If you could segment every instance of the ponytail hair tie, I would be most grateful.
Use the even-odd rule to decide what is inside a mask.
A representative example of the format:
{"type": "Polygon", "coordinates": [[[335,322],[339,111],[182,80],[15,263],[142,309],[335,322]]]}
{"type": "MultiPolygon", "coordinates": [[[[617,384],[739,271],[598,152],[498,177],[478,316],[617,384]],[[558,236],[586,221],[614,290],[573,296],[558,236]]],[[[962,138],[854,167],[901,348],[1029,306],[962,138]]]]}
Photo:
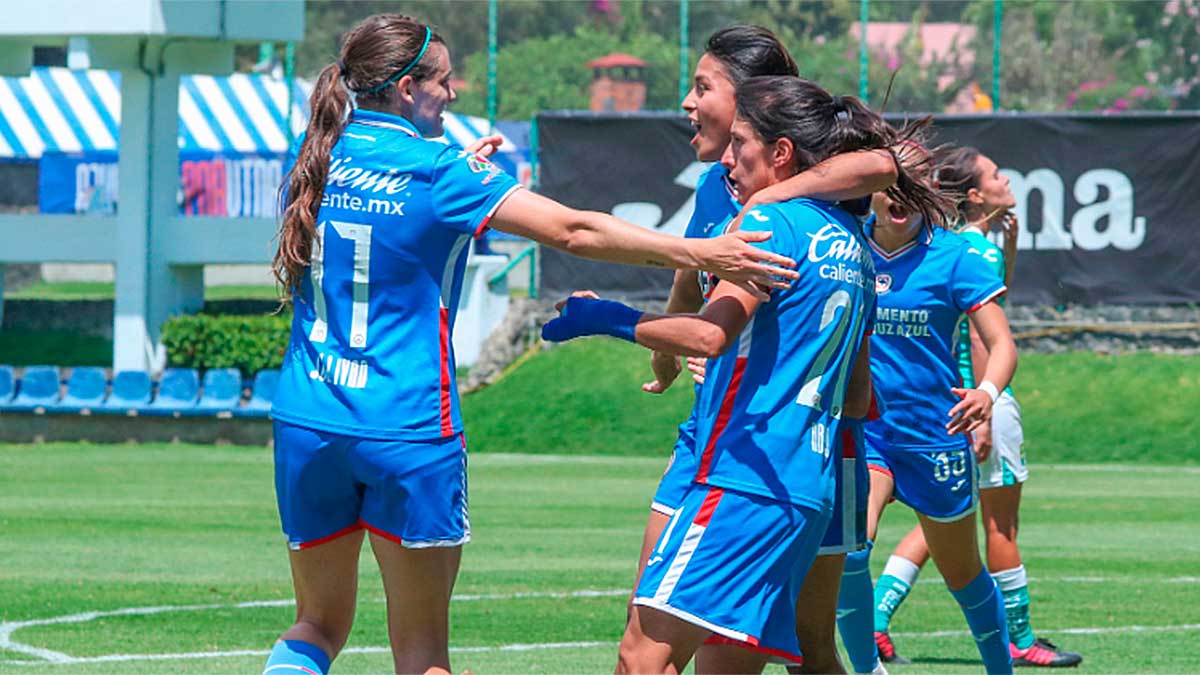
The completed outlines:
{"type": "Polygon", "coordinates": [[[834,116],[837,121],[844,121],[849,119],[850,113],[842,96],[838,95],[834,95],[832,98],[832,105],[834,116]]]}
{"type": "Polygon", "coordinates": [[[340,75],[344,78],[348,75],[348,69],[343,59],[338,59],[336,63],[339,70],[340,75]]]}

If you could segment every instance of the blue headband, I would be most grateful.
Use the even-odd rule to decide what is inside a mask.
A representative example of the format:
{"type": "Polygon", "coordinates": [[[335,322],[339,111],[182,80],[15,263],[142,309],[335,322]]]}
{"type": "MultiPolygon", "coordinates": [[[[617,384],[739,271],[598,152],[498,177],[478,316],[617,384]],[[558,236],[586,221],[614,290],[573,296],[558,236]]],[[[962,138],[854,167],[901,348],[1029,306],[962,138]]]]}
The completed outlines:
{"type": "Polygon", "coordinates": [[[430,27],[426,26],[424,41],[419,51],[416,56],[409,64],[382,83],[364,92],[367,95],[374,94],[397,81],[400,78],[414,68],[426,52],[431,41],[432,33],[430,27]]]}

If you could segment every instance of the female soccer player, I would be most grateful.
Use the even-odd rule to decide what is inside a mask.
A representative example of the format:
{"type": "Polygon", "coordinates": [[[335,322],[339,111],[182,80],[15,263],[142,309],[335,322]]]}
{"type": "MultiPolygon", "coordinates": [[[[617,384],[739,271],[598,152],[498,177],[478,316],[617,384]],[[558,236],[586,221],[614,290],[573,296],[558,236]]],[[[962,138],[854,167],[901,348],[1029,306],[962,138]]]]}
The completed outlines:
{"type": "Polygon", "coordinates": [[[346,37],[337,62],[323,69],[311,96],[312,116],[288,178],[275,270],[295,305],[291,338],[273,408],[277,496],[297,597],[297,619],[274,648],[265,672],[325,672],[347,639],[354,613],[359,552],[366,528],[382,574],[388,601],[389,634],[397,672],[448,672],[448,604],[464,541],[468,539],[465,455],[450,339],[470,239],[491,226],[592,258],[635,264],[703,269],[735,282],[757,298],[797,277],[786,258],[747,244],[771,235],[744,233],[702,241],[662,236],[599,213],[575,211],[526,191],[481,157],[424,139],[440,135],[442,111],[454,98],[449,54],[443,40],[427,26],[399,15],[376,15],[361,22],[346,37]]]}
{"type": "MultiPolygon", "coordinates": [[[[1080,664],[1082,655],[1059,649],[1049,641],[1035,637],[1029,619],[1029,599],[1026,574],[1016,540],[1021,486],[1029,478],[1022,449],[1023,437],[1019,406],[1008,386],[995,401],[991,423],[982,423],[972,435],[981,471],[979,500],[986,536],[987,565],[1004,598],[1011,653],[1015,666],[1071,667],[1080,664]]],[[[973,147],[962,146],[938,152],[936,178],[939,188],[956,196],[960,221],[956,229],[970,244],[970,251],[982,257],[994,276],[1010,284],[1015,261],[1018,224],[1009,211],[1016,204],[1007,178],[1001,175],[996,163],[973,147]],[[1004,249],[996,246],[984,235],[997,229],[1003,233],[1004,249]]],[[[887,632],[893,615],[910,592],[920,570],[930,555],[920,526],[909,532],[890,558],[875,590],[874,631],[881,655],[893,661],[898,656],[887,632]]],[[[964,387],[973,387],[975,382],[983,379],[989,351],[971,322],[961,322],[957,347],[959,370],[964,387]]]]}
{"type": "MultiPolygon", "coordinates": [[[[562,315],[544,327],[543,338],[558,341],[595,333],[620,337],[665,353],[711,357],[697,410],[697,475],[647,561],[620,651],[620,672],[679,672],[712,633],[755,648],[725,652],[741,660],[696,664],[703,672],[755,672],[770,654],[797,662],[794,597],[823,536],[832,503],[832,444],[844,415],[864,415],[870,400],[866,350],[860,350],[872,314],[869,258],[852,215],[828,202],[796,200],[749,211],[751,221],[774,232],[770,246],[803,259],[797,284],[762,303],[726,281],[719,282],[700,314],[648,315],[616,302],[576,296],[561,304],[562,315]]],[[[792,77],[757,77],[740,85],[730,144],[722,160],[737,193],[751,195],[837,153],[866,148],[887,148],[895,137],[890,127],[855,99],[834,97],[810,82],[792,77]]]]}
{"type": "MultiPolygon", "coordinates": [[[[691,141],[699,161],[718,162],[728,146],[735,105],[735,88],[750,77],[765,75],[797,75],[797,67],[786,48],[770,30],[756,26],[737,26],[716,31],[709,39],[694,73],[693,86],[681,104],[696,132],[691,141]]],[[[895,163],[887,152],[859,151],[835,156],[789,178],[773,188],[759,191],[766,199],[755,196],[758,204],[804,196],[831,201],[866,197],[893,184],[896,173],[895,163]],[[786,195],[770,197],[774,190],[786,191],[786,195]]],[[[653,548],[696,474],[695,428],[696,409],[681,426],[668,467],[653,498],[639,558],[638,579],[653,548]]],[[[704,174],[698,184],[695,210],[684,236],[689,237],[710,237],[724,233],[724,225],[744,207],[729,182],[727,168],[717,162],[704,174]]],[[[696,312],[703,306],[705,295],[712,290],[712,279],[700,279],[694,271],[678,271],[667,304],[667,313],[696,312]]],[[[645,391],[657,394],[666,391],[682,370],[677,356],[653,351],[650,362],[656,379],[642,386],[645,391]]],[[[823,544],[822,552],[835,554],[842,550],[835,543],[823,544]]],[[[831,577],[835,586],[840,574],[840,564],[831,577]]],[[[815,649],[804,644],[806,654],[818,655],[815,649]]],[[[836,648],[830,639],[828,654],[836,655],[836,648]]],[[[842,529],[835,528],[840,543],[842,529]]]]}
{"type": "MultiPolygon", "coordinates": [[[[976,503],[976,469],[966,434],[990,419],[994,401],[1009,382],[1017,362],[1016,352],[1002,308],[994,302],[1006,289],[963,239],[935,226],[882,193],[872,200],[873,220],[868,223],[867,234],[876,269],[878,308],[871,344],[873,378],[889,408],[879,420],[866,425],[867,456],[872,472],[867,534],[874,540],[880,514],[893,495],[916,511],[933,556],[952,594],[962,607],[988,673],[1012,672],[1003,605],[992,578],[982,567],[977,547],[974,514],[976,503]],[[955,325],[966,312],[990,352],[977,388],[959,388],[952,348],[955,325]]],[[[872,597],[869,584],[841,601],[866,616],[872,597]]],[[[923,147],[909,144],[901,149],[904,160],[928,166],[931,159],[923,147]]],[[[847,574],[866,569],[870,549],[847,560],[847,574]]]]}

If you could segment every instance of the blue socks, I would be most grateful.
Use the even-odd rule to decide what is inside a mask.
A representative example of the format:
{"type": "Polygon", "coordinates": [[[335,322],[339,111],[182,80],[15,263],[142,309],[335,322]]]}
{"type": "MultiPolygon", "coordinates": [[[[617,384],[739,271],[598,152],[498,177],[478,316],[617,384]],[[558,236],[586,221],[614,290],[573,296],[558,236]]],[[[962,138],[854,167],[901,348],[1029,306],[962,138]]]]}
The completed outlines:
{"type": "Polygon", "coordinates": [[[585,335],[607,335],[636,343],[635,334],[636,326],[644,312],[615,301],[580,297],[572,297],[567,299],[558,317],[543,325],[541,333],[543,339],[552,342],[561,342],[585,335]]]}
{"type": "Polygon", "coordinates": [[[1009,648],[1009,640],[1004,603],[995,582],[986,569],[982,569],[978,576],[961,589],[950,591],[962,609],[988,674],[1010,674],[1014,671],[1009,648]]]}
{"type": "Polygon", "coordinates": [[[327,675],[330,665],[330,658],[322,649],[310,643],[297,640],[280,640],[275,644],[264,668],[263,675],[327,675]]]}
{"type": "Polygon", "coordinates": [[[859,673],[871,673],[878,663],[878,655],[873,633],[873,604],[874,598],[869,567],[869,561],[873,542],[868,542],[867,547],[860,551],[847,554],[839,595],[837,613],[837,625],[854,672],[859,673]]]}

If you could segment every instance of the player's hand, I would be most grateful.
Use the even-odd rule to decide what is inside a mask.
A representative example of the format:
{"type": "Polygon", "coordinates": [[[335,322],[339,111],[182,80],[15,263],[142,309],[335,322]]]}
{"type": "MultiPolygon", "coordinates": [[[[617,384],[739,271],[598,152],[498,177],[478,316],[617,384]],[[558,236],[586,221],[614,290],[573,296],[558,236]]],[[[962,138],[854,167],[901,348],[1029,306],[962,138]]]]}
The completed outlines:
{"type": "Polygon", "coordinates": [[[589,290],[574,292],[571,296],[556,303],[554,308],[561,313],[559,317],[552,320],[543,325],[541,332],[542,339],[551,342],[562,342],[588,334],[579,314],[570,314],[569,309],[569,301],[574,298],[599,299],[597,294],[589,290]]]}
{"type": "Polygon", "coordinates": [[[707,359],[703,357],[687,357],[687,367],[695,383],[700,385],[704,384],[706,375],[706,367],[707,359]]]}
{"type": "Polygon", "coordinates": [[[711,239],[695,240],[693,245],[697,247],[701,270],[715,274],[722,280],[735,284],[762,302],[769,300],[769,289],[790,287],[791,281],[799,278],[795,261],[787,257],[751,246],[750,242],[765,241],[771,237],[771,231],[738,231],[711,239]]]}
{"type": "Polygon", "coordinates": [[[1020,233],[1019,219],[1010,211],[1004,213],[1001,219],[1001,226],[1006,244],[1015,245],[1020,233]]]}
{"type": "Polygon", "coordinates": [[[483,136],[467,145],[464,149],[478,156],[486,159],[493,155],[500,148],[503,143],[503,137],[498,134],[491,134],[493,135],[483,136]]]}
{"type": "Polygon", "coordinates": [[[951,419],[946,425],[947,432],[952,435],[971,432],[984,422],[990,421],[993,402],[990,396],[987,392],[977,389],[952,388],[952,393],[962,399],[947,413],[951,419]]]}
{"type": "Polygon", "coordinates": [[[662,394],[670,387],[681,371],[681,366],[678,358],[673,355],[653,351],[651,355],[651,367],[656,379],[641,386],[643,391],[654,394],[662,394]]]}
{"type": "Polygon", "coordinates": [[[971,432],[973,448],[976,458],[979,463],[986,462],[992,451],[992,434],[990,421],[985,421],[977,426],[974,431],[971,432]]]}

